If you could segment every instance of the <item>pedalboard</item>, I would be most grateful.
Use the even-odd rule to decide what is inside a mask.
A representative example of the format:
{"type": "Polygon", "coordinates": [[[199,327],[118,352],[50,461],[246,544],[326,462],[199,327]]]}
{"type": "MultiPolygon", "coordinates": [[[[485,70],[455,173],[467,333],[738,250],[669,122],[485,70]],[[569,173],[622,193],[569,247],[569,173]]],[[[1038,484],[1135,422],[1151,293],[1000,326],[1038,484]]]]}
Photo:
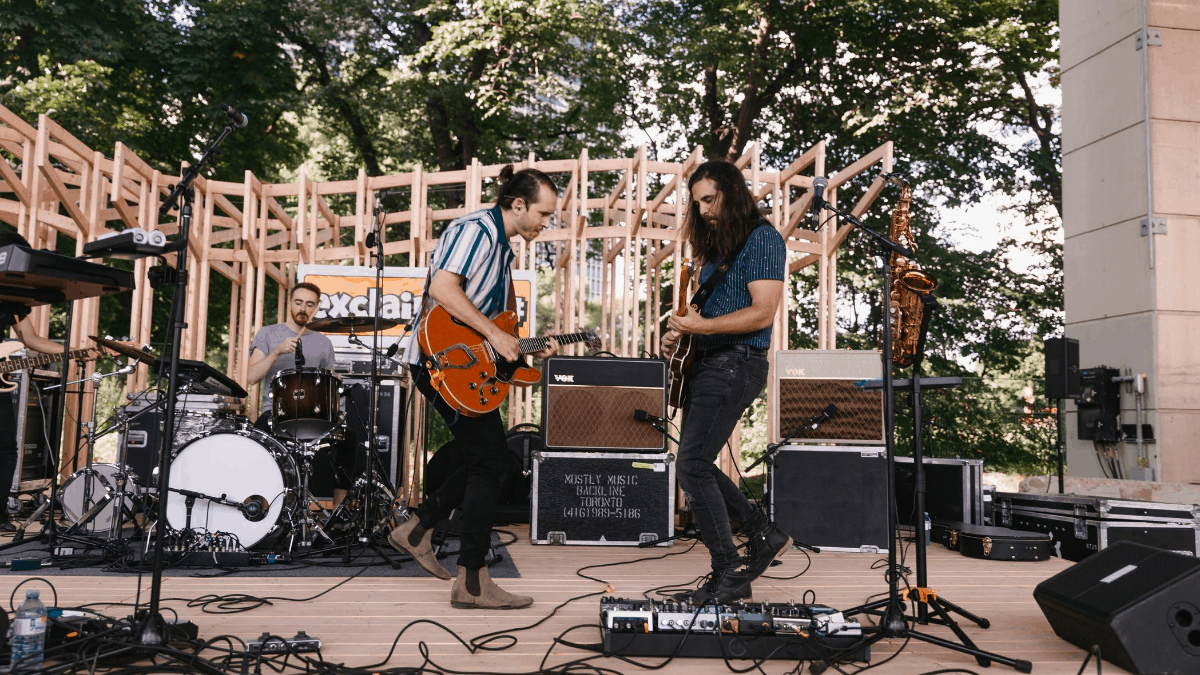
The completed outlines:
{"type": "Polygon", "coordinates": [[[840,660],[869,661],[869,647],[862,644],[863,630],[858,622],[849,620],[839,611],[823,605],[803,604],[740,603],[724,606],[623,599],[605,596],[600,601],[600,616],[605,652],[622,656],[695,657],[748,659],[782,659],[820,661],[836,656],[840,660]]]}
{"type": "Polygon", "coordinates": [[[322,644],[320,639],[307,635],[305,631],[298,631],[294,638],[284,638],[264,632],[260,637],[247,641],[247,651],[251,653],[311,653],[319,651],[322,644]]]}

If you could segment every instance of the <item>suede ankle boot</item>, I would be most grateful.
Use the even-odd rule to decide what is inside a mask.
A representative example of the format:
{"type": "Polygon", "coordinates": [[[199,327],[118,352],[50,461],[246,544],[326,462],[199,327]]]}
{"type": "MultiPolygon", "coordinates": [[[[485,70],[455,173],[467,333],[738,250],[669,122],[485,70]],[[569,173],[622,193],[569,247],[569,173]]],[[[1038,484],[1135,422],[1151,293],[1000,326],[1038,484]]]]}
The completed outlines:
{"type": "Polygon", "coordinates": [[[515,595],[503,590],[492,581],[486,566],[476,570],[472,570],[460,566],[451,594],[451,603],[453,607],[463,609],[518,609],[530,606],[534,601],[532,597],[515,595]]]}
{"type": "Polygon", "coordinates": [[[421,526],[418,518],[413,516],[389,533],[388,539],[390,544],[399,552],[409,554],[424,570],[437,577],[444,580],[451,580],[451,575],[441,566],[431,548],[432,530],[427,530],[421,526]]]}

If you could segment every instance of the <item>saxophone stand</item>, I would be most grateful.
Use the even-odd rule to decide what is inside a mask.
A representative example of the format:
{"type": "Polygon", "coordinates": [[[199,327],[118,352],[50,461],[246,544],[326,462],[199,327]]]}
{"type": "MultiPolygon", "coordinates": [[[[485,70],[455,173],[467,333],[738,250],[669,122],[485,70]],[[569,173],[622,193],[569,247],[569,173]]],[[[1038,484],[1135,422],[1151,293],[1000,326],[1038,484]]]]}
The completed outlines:
{"type": "MultiPolygon", "coordinates": [[[[895,495],[894,399],[891,290],[893,281],[889,256],[893,254],[912,260],[914,255],[910,249],[867,227],[856,217],[820,199],[819,192],[814,197],[814,213],[828,210],[849,222],[874,242],[876,255],[883,261],[882,336],[882,376],[885,448],[888,468],[886,481],[889,537],[887,577],[888,585],[887,598],[843,611],[847,617],[857,614],[871,614],[879,617],[879,624],[873,628],[863,627],[864,647],[888,639],[912,639],[973,656],[980,666],[987,667],[993,661],[1012,667],[1022,673],[1031,673],[1033,663],[980,650],[947,612],[947,607],[962,612],[960,608],[938,598],[936,592],[922,585],[924,574],[919,574],[918,587],[903,593],[899,591],[899,572],[897,562],[897,511],[895,495]],[[909,623],[929,623],[905,614],[905,602],[911,599],[922,607],[919,614],[931,609],[944,624],[952,630],[959,642],[917,631],[909,623]]],[[[920,454],[915,457],[918,486],[918,513],[923,514],[923,473],[919,472],[920,454]]],[[[913,380],[916,384],[913,410],[919,410],[920,373],[915,370],[913,380]]],[[[830,664],[814,661],[811,671],[818,675],[830,664]]],[[[917,536],[920,558],[924,558],[923,535],[917,536]]],[[[986,620],[970,615],[982,627],[986,627],[986,620]]],[[[915,439],[921,434],[918,413],[915,439]]],[[[920,453],[918,444],[913,450],[920,453]]]]}

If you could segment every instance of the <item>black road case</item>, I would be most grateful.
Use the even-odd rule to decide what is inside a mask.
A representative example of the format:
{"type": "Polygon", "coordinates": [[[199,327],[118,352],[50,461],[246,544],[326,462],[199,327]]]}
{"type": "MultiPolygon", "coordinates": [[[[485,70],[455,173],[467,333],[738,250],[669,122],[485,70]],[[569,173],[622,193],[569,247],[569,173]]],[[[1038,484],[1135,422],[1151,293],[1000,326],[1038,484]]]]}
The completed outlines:
{"type": "MultiPolygon", "coordinates": [[[[982,477],[983,460],[970,459],[932,458],[926,457],[922,459],[926,482],[926,509],[931,519],[937,518],[958,521],[976,525],[984,524],[982,477]]],[[[914,515],[915,470],[913,457],[895,457],[895,474],[896,495],[899,524],[912,526],[914,515]]],[[[915,514],[917,522],[924,522],[923,514],[915,514]]]]}
{"type": "Polygon", "coordinates": [[[556,452],[533,452],[531,512],[530,530],[532,544],[631,545],[674,536],[675,463],[672,454],[655,454],[556,452]]]}
{"type": "Polygon", "coordinates": [[[887,460],[884,448],[873,446],[849,446],[787,445],[779,448],[768,470],[768,501],[774,522],[797,541],[827,550],[871,553],[888,552],[888,519],[886,495],[887,460]]]}
{"type": "Polygon", "coordinates": [[[995,496],[999,525],[1021,530],[1051,534],[1054,554],[1065,559],[1078,562],[1118,541],[1129,541],[1196,556],[1200,554],[1200,507],[1195,505],[1163,503],[1074,495],[997,492],[995,496]]]}

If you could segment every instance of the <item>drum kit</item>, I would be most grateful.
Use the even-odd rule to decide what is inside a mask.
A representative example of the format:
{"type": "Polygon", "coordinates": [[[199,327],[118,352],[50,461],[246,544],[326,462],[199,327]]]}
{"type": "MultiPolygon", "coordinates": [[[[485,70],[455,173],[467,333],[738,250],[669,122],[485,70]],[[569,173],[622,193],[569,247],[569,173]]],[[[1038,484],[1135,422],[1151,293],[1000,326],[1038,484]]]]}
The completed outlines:
{"type": "MultiPolygon", "coordinates": [[[[234,541],[244,550],[292,552],[348,546],[385,531],[395,520],[395,498],[381,468],[375,468],[375,481],[353,475],[354,468],[337,464],[336,453],[331,454],[335,471],[344,471],[352,480],[344,500],[328,509],[309,491],[309,480],[318,469],[313,460],[318,450],[353,441],[342,405],[343,380],[337,372],[321,368],[300,367],[279,371],[267,384],[272,405],[267,432],[256,426],[246,415],[246,390],[202,362],[181,361],[174,437],[171,451],[166,512],[169,528],[177,533],[202,533],[211,540],[234,541]],[[372,513],[362,513],[363,504],[373,504],[372,513]]],[[[90,451],[87,465],[66,479],[58,493],[69,534],[118,537],[127,523],[139,527],[156,513],[158,434],[149,430],[160,429],[167,396],[154,390],[129,395],[127,404],[114,410],[111,425],[99,434],[92,423],[87,439],[90,448],[100,436],[119,430],[122,437],[116,463],[93,463],[90,451]]],[[[93,342],[133,361],[116,373],[95,375],[80,382],[132,371],[137,364],[157,364],[165,378],[165,367],[146,347],[140,349],[125,342],[92,336],[93,342]]],[[[347,317],[312,321],[309,330],[352,334],[375,324],[375,319],[347,317]]],[[[395,320],[379,319],[381,330],[400,325],[395,320]]],[[[356,456],[370,445],[356,442],[356,456]]],[[[378,457],[366,459],[380,467],[378,457]]]]}

